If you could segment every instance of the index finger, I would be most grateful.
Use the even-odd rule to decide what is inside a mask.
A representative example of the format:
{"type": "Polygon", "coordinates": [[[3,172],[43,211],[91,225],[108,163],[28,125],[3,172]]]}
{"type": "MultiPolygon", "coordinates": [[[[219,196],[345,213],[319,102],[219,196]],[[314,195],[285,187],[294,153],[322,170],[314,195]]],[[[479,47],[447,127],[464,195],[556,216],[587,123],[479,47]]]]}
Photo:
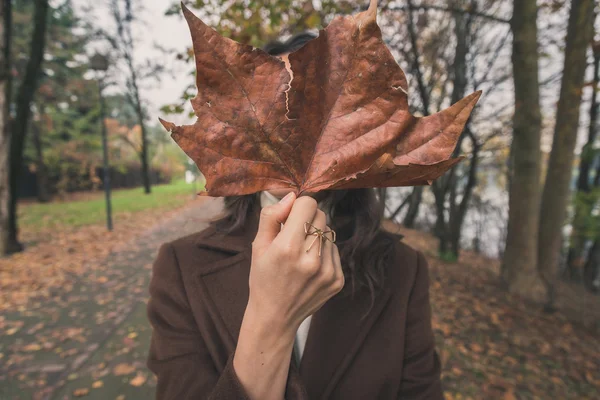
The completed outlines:
{"type": "Polygon", "coordinates": [[[304,239],[306,236],[304,229],[304,223],[307,222],[312,223],[318,209],[316,200],[309,196],[301,196],[295,200],[289,215],[283,227],[279,236],[285,239],[290,240],[304,239]]]}

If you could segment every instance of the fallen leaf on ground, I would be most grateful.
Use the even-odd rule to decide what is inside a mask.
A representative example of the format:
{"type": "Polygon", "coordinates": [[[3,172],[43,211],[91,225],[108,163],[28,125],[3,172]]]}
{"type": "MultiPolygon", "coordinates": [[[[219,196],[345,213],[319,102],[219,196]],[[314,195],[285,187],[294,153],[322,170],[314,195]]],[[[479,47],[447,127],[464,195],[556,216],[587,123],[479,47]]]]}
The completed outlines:
{"type": "Polygon", "coordinates": [[[37,351],[41,350],[42,346],[40,344],[36,343],[32,343],[23,347],[23,350],[26,351],[30,352],[33,351],[37,351]]]}
{"type": "Polygon", "coordinates": [[[517,400],[513,391],[511,389],[504,394],[504,396],[503,400],[517,400]]]}
{"type": "Polygon", "coordinates": [[[89,389],[87,388],[78,388],[80,389],[76,389],[73,391],[73,395],[76,397],[81,397],[85,396],[89,394],[89,389]]]}
{"type": "Polygon", "coordinates": [[[104,386],[103,381],[96,381],[92,384],[92,388],[99,388],[104,386]]]}
{"type": "Polygon", "coordinates": [[[125,363],[123,363],[116,365],[113,369],[113,374],[117,376],[127,375],[133,373],[136,369],[135,367],[129,364],[125,363]]]}
{"type": "Polygon", "coordinates": [[[483,352],[483,348],[478,344],[476,343],[472,343],[470,346],[473,351],[477,353],[479,353],[483,352]]]}
{"type": "Polygon", "coordinates": [[[146,378],[144,375],[140,374],[139,374],[134,378],[130,381],[130,385],[138,387],[142,385],[146,382],[146,378]]]}

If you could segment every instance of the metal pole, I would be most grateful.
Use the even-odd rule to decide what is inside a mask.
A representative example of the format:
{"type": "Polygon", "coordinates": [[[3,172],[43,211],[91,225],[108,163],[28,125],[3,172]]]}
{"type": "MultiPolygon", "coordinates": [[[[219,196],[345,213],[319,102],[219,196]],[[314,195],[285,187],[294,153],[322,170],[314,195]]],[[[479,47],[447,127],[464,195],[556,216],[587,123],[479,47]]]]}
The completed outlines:
{"type": "Polygon", "coordinates": [[[104,175],[104,183],[105,197],[106,209],[107,227],[108,231],[112,231],[113,227],[112,222],[111,197],[110,174],[108,155],[107,135],[105,121],[105,105],[102,90],[102,80],[98,79],[99,96],[100,106],[101,127],[103,151],[104,175]]]}

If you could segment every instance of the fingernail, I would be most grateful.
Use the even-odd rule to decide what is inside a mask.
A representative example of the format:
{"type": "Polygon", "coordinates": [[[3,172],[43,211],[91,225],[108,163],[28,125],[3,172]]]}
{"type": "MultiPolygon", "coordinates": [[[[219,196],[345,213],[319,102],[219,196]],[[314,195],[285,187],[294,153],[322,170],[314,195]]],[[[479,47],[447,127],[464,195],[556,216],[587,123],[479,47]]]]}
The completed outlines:
{"type": "Polygon", "coordinates": [[[292,198],[293,194],[293,192],[289,192],[286,196],[283,197],[280,201],[281,204],[285,204],[289,202],[292,198]]]}

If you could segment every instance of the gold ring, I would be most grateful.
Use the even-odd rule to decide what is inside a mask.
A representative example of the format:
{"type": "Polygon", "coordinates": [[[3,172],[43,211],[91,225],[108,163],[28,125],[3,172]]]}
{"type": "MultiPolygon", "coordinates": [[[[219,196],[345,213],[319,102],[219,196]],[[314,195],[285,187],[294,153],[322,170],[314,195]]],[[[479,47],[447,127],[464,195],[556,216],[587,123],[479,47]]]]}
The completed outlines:
{"type": "Polygon", "coordinates": [[[315,227],[315,226],[308,222],[304,222],[304,228],[306,235],[314,235],[315,239],[311,242],[310,246],[306,250],[307,253],[318,238],[319,240],[319,250],[318,255],[321,256],[321,252],[322,244],[324,240],[328,240],[334,244],[336,240],[336,235],[335,231],[331,230],[324,231],[315,227]],[[328,233],[330,233],[332,237],[331,239],[325,235],[328,233]],[[310,232],[310,226],[315,230],[312,232],[310,232]]]}

